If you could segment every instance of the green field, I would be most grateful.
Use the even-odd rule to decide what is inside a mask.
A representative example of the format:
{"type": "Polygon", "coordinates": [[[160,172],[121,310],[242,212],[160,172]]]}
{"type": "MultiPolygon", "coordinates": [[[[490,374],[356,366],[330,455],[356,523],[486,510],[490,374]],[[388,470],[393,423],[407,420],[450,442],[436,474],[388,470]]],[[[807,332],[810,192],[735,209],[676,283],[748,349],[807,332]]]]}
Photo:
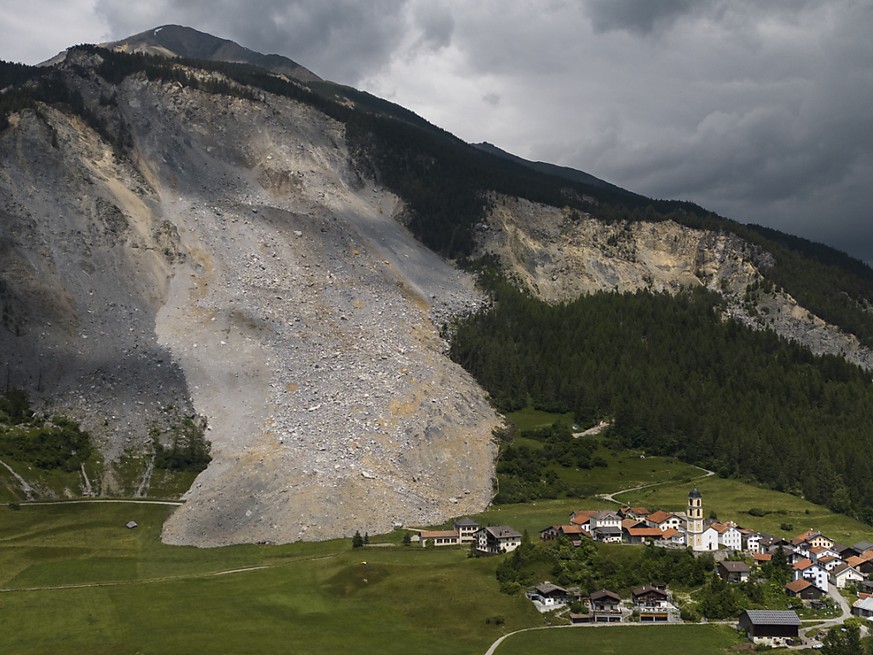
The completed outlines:
{"type": "Polygon", "coordinates": [[[657,626],[594,627],[590,626],[529,631],[510,636],[496,649],[495,655],[528,655],[532,653],[561,653],[574,652],[595,653],[599,655],[624,655],[636,652],[663,653],[689,653],[695,655],[723,655],[733,651],[737,644],[748,643],[733,627],[722,625],[661,625],[657,626]]]}
{"type": "Polygon", "coordinates": [[[20,654],[107,653],[341,653],[353,648],[370,653],[482,653],[500,634],[544,621],[524,598],[501,595],[493,572],[499,560],[470,558],[460,549],[380,548],[352,550],[348,540],[281,546],[239,546],[217,549],[173,547],[159,543],[160,526],[172,507],[91,503],[22,507],[18,512],[0,506],[0,605],[5,629],[0,634],[0,652],[20,654]],[[141,527],[129,531],[123,524],[135,519],[141,527]],[[267,568],[229,573],[224,572],[258,566],[267,568]],[[502,625],[485,619],[502,616],[502,625]]]}
{"type": "Polygon", "coordinates": [[[524,431],[547,427],[551,426],[557,422],[570,426],[574,425],[574,417],[572,412],[562,413],[547,412],[535,409],[531,407],[506,414],[507,420],[514,424],[519,431],[524,431]]]}

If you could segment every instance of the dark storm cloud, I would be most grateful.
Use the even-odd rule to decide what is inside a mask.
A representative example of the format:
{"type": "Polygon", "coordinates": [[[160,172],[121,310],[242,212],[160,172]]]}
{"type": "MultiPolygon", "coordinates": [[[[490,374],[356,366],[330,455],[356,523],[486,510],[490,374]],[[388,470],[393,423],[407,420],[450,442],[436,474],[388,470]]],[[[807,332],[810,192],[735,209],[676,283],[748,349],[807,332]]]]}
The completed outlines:
{"type": "Polygon", "coordinates": [[[599,32],[614,30],[626,30],[642,34],[647,34],[658,28],[668,25],[679,16],[687,11],[698,3],[691,0],[649,0],[642,2],[638,0],[591,0],[587,9],[594,31],[599,32]]]}
{"type": "MultiPolygon", "coordinates": [[[[166,23],[189,25],[262,52],[286,55],[323,77],[357,86],[400,103],[470,142],[486,140],[522,156],[572,166],[649,196],[688,199],[736,220],[766,224],[834,245],[873,262],[873,231],[868,227],[873,173],[873,57],[873,5],[867,0],[498,0],[268,0],[244,3],[233,0],[152,0],[146,4],[119,0],[6,0],[0,7],[0,30],[16,53],[32,53],[39,43],[45,58],[73,43],[123,37],[166,23]]],[[[37,55],[1,53],[0,57],[39,62],[37,55]]]]}

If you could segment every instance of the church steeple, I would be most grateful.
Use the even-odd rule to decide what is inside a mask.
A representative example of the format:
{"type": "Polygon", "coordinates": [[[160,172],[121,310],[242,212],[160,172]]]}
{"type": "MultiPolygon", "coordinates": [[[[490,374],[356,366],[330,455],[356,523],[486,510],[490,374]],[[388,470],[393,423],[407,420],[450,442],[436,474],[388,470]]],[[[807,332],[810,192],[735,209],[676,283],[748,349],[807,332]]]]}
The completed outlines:
{"type": "Polygon", "coordinates": [[[703,516],[702,495],[696,487],[689,492],[687,515],[687,545],[695,551],[700,551],[704,550],[703,537],[704,528],[703,521],[703,516]]]}

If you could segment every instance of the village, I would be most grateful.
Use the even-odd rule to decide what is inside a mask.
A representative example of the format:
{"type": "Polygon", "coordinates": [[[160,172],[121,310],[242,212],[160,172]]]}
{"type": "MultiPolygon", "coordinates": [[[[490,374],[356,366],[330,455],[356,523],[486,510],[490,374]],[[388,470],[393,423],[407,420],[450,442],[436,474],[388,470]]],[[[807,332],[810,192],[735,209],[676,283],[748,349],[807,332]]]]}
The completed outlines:
{"type": "MultiPolygon", "coordinates": [[[[789,539],[747,529],[730,520],[721,522],[713,518],[704,518],[702,494],[695,488],[690,491],[686,512],[650,511],[643,507],[622,506],[618,509],[578,510],[571,513],[566,522],[547,526],[538,533],[542,543],[563,539],[578,547],[585,541],[615,544],[645,544],[668,549],[689,549],[696,555],[710,554],[716,563],[715,572],[727,585],[749,582],[757,569],[780,557],[790,569],[790,581],[784,585],[784,592],[796,608],[822,609],[830,605],[843,606],[854,616],[873,621],[873,542],[861,541],[850,546],[841,544],[811,528],[789,539]],[[849,608],[840,591],[851,590],[858,597],[849,608]]],[[[574,623],[682,623],[683,618],[666,583],[656,580],[631,590],[629,599],[610,589],[588,590],[560,586],[545,580],[526,589],[525,595],[540,612],[562,612],[574,623]]],[[[497,555],[512,552],[521,546],[524,536],[509,525],[483,526],[466,516],[455,522],[451,530],[423,531],[411,538],[423,547],[467,546],[477,555],[497,555]]],[[[800,630],[802,623],[796,610],[761,610],[747,609],[737,618],[737,627],[755,644],[776,647],[801,643],[800,630]]]]}

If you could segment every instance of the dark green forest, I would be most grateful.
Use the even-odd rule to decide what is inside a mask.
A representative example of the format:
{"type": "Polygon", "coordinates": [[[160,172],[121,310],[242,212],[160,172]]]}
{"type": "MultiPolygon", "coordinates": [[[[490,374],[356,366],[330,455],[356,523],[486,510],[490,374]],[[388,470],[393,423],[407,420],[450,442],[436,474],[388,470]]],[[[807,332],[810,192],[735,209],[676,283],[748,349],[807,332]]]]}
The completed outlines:
{"type": "Polygon", "coordinates": [[[653,454],[676,456],[728,476],[757,481],[778,490],[792,492],[873,524],[873,385],[869,374],[837,357],[812,355],[809,351],[770,332],[753,330],[721,318],[721,298],[701,289],[674,296],[644,292],[628,294],[601,293],[553,306],[536,300],[496,275],[489,282],[494,299],[491,309],[458,322],[452,339],[451,356],[475,376],[503,412],[531,405],[539,409],[561,412],[572,411],[580,423],[591,424],[604,417],[614,420],[610,436],[629,448],[639,448],[653,454]]]}

